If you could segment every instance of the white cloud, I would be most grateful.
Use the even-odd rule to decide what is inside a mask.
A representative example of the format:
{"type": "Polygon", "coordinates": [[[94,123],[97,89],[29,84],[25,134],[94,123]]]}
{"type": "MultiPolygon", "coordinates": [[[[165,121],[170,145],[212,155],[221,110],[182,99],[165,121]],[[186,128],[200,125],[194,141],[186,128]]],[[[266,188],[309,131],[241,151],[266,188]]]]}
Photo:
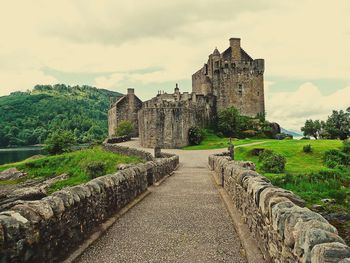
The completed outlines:
{"type": "Polygon", "coordinates": [[[118,87],[119,82],[124,79],[124,78],[123,74],[117,73],[115,73],[108,76],[97,77],[95,80],[95,85],[98,87],[102,87],[108,89],[118,87]]]}
{"type": "Polygon", "coordinates": [[[35,86],[35,85],[44,83],[47,84],[54,84],[58,83],[58,80],[50,76],[45,75],[43,72],[36,70],[29,70],[23,71],[18,72],[14,71],[0,71],[0,96],[6,95],[14,91],[24,91],[35,86]]]}
{"type": "Polygon", "coordinates": [[[300,130],[306,119],[317,119],[324,120],[331,114],[332,110],[344,110],[350,106],[350,86],[346,87],[328,95],[323,95],[320,91],[318,87],[311,83],[308,82],[301,85],[296,91],[290,92],[266,92],[267,119],[278,122],[281,126],[287,129],[291,129],[300,130]]]}
{"type": "MultiPolygon", "coordinates": [[[[265,0],[256,1],[234,0],[197,0],[192,1],[180,0],[175,2],[156,0],[143,1],[129,0],[73,1],[69,0],[55,1],[38,0],[34,1],[0,1],[0,95],[4,95],[16,90],[24,90],[32,88],[36,84],[49,84],[62,81],[41,72],[44,67],[54,71],[74,73],[99,73],[93,84],[98,87],[124,91],[129,84],[136,88],[138,94],[152,93],[164,83],[182,81],[189,83],[192,74],[206,62],[208,54],[217,46],[221,52],[228,47],[228,38],[233,36],[242,38],[242,46],[254,58],[263,57],[266,61],[266,79],[335,79],[350,83],[350,64],[347,59],[350,55],[350,24],[348,20],[350,9],[350,1],[340,0],[335,4],[330,1],[299,0],[291,1],[265,0]],[[149,72],[151,68],[160,69],[149,72]],[[109,72],[102,76],[100,72],[109,72]],[[145,90],[138,90],[141,85],[145,90]],[[151,89],[152,83],[156,88],[151,89]]],[[[266,85],[266,105],[269,118],[279,122],[285,127],[299,129],[306,118],[325,118],[332,109],[345,108],[350,94],[349,88],[342,89],[330,95],[322,95],[318,88],[308,82],[294,92],[288,92],[287,88],[280,92],[269,92],[272,82],[266,85]]],[[[180,88],[189,91],[190,86],[180,88]]]]}

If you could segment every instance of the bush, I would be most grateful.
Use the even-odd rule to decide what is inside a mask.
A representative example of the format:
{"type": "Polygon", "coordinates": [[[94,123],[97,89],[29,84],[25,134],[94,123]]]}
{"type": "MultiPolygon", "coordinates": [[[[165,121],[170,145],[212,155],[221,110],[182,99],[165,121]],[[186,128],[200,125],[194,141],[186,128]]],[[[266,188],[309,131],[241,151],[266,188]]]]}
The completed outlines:
{"type": "Polygon", "coordinates": [[[253,156],[260,156],[265,150],[266,149],[260,148],[254,148],[250,151],[250,155],[253,156]]]}
{"type": "Polygon", "coordinates": [[[343,143],[343,149],[342,149],[344,153],[345,153],[349,154],[350,152],[350,140],[344,140],[343,143]]]}
{"type": "Polygon", "coordinates": [[[100,176],[104,175],[106,172],[106,164],[102,162],[98,161],[94,161],[96,162],[92,162],[86,165],[85,170],[85,171],[91,179],[93,179],[100,176]]]}
{"type": "Polygon", "coordinates": [[[307,137],[305,136],[300,139],[301,140],[310,140],[310,137],[307,137]]]}
{"type": "Polygon", "coordinates": [[[324,157],[324,161],[326,166],[330,168],[334,168],[338,166],[342,166],[342,165],[346,166],[350,164],[350,158],[344,153],[338,150],[332,149],[334,150],[329,150],[325,152],[324,157]]]}
{"type": "Polygon", "coordinates": [[[262,164],[262,168],[265,172],[274,173],[280,173],[284,172],[286,162],[286,158],[284,156],[271,151],[266,150],[260,155],[259,159],[261,160],[262,164]]]}
{"type": "Polygon", "coordinates": [[[274,153],[273,151],[268,149],[264,149],[263,151],[259,153],[259,161],[263,161],[263,159],[273,154],[274,153]]]}
{"type": "Polygon", "coordinates": [[[253,137],[257,135],[257,132],[253,130],[246,130],[242,132],[243,137],[245,137],[249,138],[253,137]]]}
{"type": "Polygon", "coordinates": [[[65,152],[69,152],[73,149],[72,148],[76,142],[74,135],[69,131],[61,131],[59,130],[49,135],[48,139],[45,142],[44,150],[48,152],[50,154],[60,154],[65,152]]]}
{"type": "Polygon", "coordinates": [[[311,144],[306,144],[308,145],[304,145],[303,148],[303,152],[307,153],[311,153],[312,151],[312,149],[311,144]]]}
{"type": "Polygon", "coordinates": [[[204,131],[198,127],[196,126],[194,126],[190,128],[188,132],[188,136],[189,144],[192,145],[199,145],[202,141],[204,138],[204,131]]]}
{"type": "Polygon", "coordinates": [[[293,136],[289,134],[283,133],[278,133],[277,135],[276,133],[275,139],[280,140],[289,139],[293,139],[293,136]]]}
{"type": "Polygon", "coordinates": [[[130,121],[124,120],[122,121],[121,121],[115,131],[116,135],[119,136],[131,136],[132,133],[134,128],[132,123],[130,121]]]}
{"type": "Polygon", "coordinates": [[[232,107],[226,109],[219,112],[218,117],[218,132],[220,132],[226,136],[231,137],[236,137],[240,134],[241,130],[241,118],[242,120],[241,116],[236,108],[232,107]]]}

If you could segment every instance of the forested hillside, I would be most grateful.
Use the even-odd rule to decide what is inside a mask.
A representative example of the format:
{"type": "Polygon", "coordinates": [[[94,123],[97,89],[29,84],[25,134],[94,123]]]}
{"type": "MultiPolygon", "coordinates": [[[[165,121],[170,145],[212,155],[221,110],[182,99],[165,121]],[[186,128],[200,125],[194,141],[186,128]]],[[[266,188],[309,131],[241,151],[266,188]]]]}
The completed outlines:
{"type": "Polygon", "coordinates": [[[110,91],[87,86],[76,86],[72,87],[59,84],[54,86],[48,85],[38,85],[34,87],[32,91],[22,92],[15,92],[7,96],[0,97],[0,146],[18,146],[39,144],[44,142],[50,133],[56,130],[68,130],[73,133],[78,143],[85,143],[97,140],[101,140],[107,136],[107,114],[110,96],[120,96],[120,93],[110,91]]]}

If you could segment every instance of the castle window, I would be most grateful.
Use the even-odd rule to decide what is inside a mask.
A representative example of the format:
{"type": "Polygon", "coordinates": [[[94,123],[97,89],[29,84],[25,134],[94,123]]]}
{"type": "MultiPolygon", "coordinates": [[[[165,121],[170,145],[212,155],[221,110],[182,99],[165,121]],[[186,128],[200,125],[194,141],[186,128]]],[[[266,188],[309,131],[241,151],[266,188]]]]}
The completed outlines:
{"type": "Polygon", "coordinates": [[[225,63],[225,67],[227,70],[229,66],[228,63],[225,63]]]}
{"type": "Polygon", "coordinates": [[[205,75],[208,75],[208,64],[205,64],[205,75]]]}
{"type": "Polygon", "coordinates": [[[257,96],[261,95],[260,94],[260,92],[257,92],[257,96]]]}
{"type": "Polygon", "coordinates": [[[238,84],[238,93],[241,97],[243,93],[243,84],[238,84]]]}

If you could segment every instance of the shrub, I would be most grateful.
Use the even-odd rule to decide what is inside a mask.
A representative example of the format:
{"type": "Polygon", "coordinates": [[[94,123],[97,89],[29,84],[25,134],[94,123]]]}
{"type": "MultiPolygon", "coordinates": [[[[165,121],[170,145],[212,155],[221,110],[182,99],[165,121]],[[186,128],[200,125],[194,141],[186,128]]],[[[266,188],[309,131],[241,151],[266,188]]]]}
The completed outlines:
{"type": "Polygon", "coordinates": [[[218,131],[224,134],[225,136],[232,137],[238,136],[241,130],[241,116],[236,108],[232,107],[226,109],[219,112],[218,117],[218,131]]]}
{"type": "Polygon", "coordinates": [[[130,121],[124,120],[120,122],[115,132],[117,136],[131,136],[133,129],[134,128],[132,123],[130,121]]]}
{"type": "Polygon", "coordinates": [[[196,126],[194,126],[190,128],[188,132],[188,136],[189,144],[192,145],[199,145],[202,141],[204,138],[204,131],[198,127],[196,126]]]}
{"type": "Polygon", "coordinates": [[[305,136],[300,139],[301,140],[310,140],[310,137],[307,137],[305,136]]]}
{"type": "Polygon", "coordinates": [[[51,133],[45,143],[44,150],[48,152],[50,154],[58,154],[66,152],[71,152],[72,148],[76,142],[74,135],[71,132],[67,131],[62,131],[58,130],[58,131],[51,133]]]}
{"type": "Polygon", "coordinates": [[[289,134],[283,133],[278,133],[277,135],[276,133],[275,139],[280,140],[289,139],[293,139],[293,136],[289,134]]]}
{"type": "Polygon", "coordinates": [[[344,153],[345,153],[349,154],[350,152],[350,140],[344,140],[343,143],[343,149],[342,149],[344,153]]]}
{"type": "Polygon", "coordinates": [[[249,138],[253,137],[257,135],[257,132],[253,130],[246,130],[242,132],[243,137],[245,137],[249,138]]]}
{"type": "Polygon", "coordinates": [[[260,156],[265,150],[266,149],[260,148],[254,148],[250,151],[250,155],[253,156],[260,156]]]}
{"type": "Polygon", "coordinates": [[[284,172],[286,162],[286,158],[283,155],[275,153],[275,152],[265,150],[260,156],[259,160],[260,159],[262,163],[262,168],[265,172],[274,173],[280,173],[284,172]]]}
{"type": "Polygon", "coordinates": [[[303,152],[307,153],[311,153],[312,151],[312,149],[311,144],[306,144],[308,145],[304,145],[303,148],[303,152]]]}
{"type": "Polygon", "coordinates": [[[264,149],[263,151],[259,153],[259,161],[263,161],[263,159],[273,154],[274,153],[273,151],[268,149],[264,149]]]}
{"type": "Polygon", "coordinates": [[[223,136],[225,135],[221,132],[217,132],[216,135],[221,138],[225,137],[223,136]]]}
{"type": "Polygon", "coordinates": [[[93,179],[100,176],[104,175],[106,172],[106,164],[102,162],[98,161],[94,161],[96,162],[92,162],[86,165],[85,170],[85,171],[91,179],[93,179]]]}
{"type": "Polygon", "coordinates": [[[336,168],[334,167],[339,166],[343,165],[346,166],[350,164],[350,158],[344,153],[338,150],[332,149],[334,150],[329,150],[325,152],[324,157],[324,161],[326,166],[330,168],[336,168]]]}

